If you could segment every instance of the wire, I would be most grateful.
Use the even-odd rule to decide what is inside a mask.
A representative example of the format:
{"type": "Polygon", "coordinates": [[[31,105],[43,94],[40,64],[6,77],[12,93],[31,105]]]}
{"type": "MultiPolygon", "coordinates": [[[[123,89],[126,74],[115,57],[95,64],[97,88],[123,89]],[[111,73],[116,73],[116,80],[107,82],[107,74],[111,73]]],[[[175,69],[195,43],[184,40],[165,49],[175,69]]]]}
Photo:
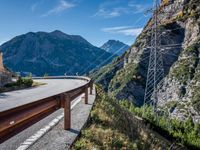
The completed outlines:
{"type": "Polygon", "coordinates": [[[178,57],[178,55],[167,53],[169,52],[163,52],[163,54],[172,55],[170,56],[178,57]]]}
{"type": "Polygon", "coordinates": [[[141,62],[147,59],[149,56],[148,56],[143,59],[138,61],[141,62]]]}
{"type": "Polygon", "coordinates": [[[172,29],[168,29],[164,28],[168,31],[173,31],[181,29],[185,29],[183,27],[179,27],[177,28],[172,29]]]}
{"type": "MultiPolygon", "coordinates": [[[[126,46],[125,44],[124,46],[123,46],[119,49],[116,51],[104,61],[102,62],[104,63],[101,63],[94,68],[95,70],[97,68],[103,64],[108,61],[113,57],[114,57],[114,54],[115,56],[117,52],[122,51],[120,50],[126,46]]],[[[83,72],[80,73],[82,74],[86,72],[84,71],[86,71],[93,65],[90,64],[87,68],[85,68],[83,72]]],[[[101,58],[103,55],[101,55],[101,56],[97,58],[97,59],[92,62],[94,62],[101,58]]]]}
{"type": "Polygon", "coordinates": [[[159,46],[162,48],[163,47],[171,47],[182,46],[182,43],[174,43],[176,44],[171,44],[163,45],[159,46]]]}
{"type": "MultiPolygon", "coordinates": [[[[123,46],[116,51],[109,57],[101,63],[92,69],[95,69],[100,66],[104,64],[108,61],[115,55],[125,47],[125,45],[123,46]]],[[[94,64],[90,63],[90,65],[82,71],[81,70],[81,74],[83,74],[94,64]]],[[[141,19],[145,16],[140,16],[142,17],[138,18],[136,22],[134,22],[134,26],[135,25],[140,21],[141,21],[141,19]]],[[[94,60],[92,61],[95,62],[101,58],[104,54],[102,54],[102,55],[98,57],[94,60]]],[[[132,39],[132,38],[128,40],[128,44],[132,39]]]]}
{"type": "MultiPolygon", "coordinates": [[[[165,29],[167,28],[163,29],[165,33],[166,30],[167,32],[172,31],[183,29],[185,28],[182,27],[177,27],[179,28],[171,29],[165,29]]],[[[151,30],[147,33],[152,33],[151,29],[153,28],[151,27],[152,28],[148,28],[145,30],[151,30]]],[[[162,35],[164,34],[162,33],[161,33],[162,35]]]]}
{"type": "MultiPolygon", "coordinates": [[[[180,28],[170,29],[166,29],[166,31],[173,31],[181,29],[185,29],[181,27],[180,28]]],[[[94,69],[100,66],[108,61],[111,57],[108,58],[108,59],[104,61],[99,65],[94,68],[94,69]]],[[[89,69],[92,65],[91,63],[82,73],[83,73],[89,69]]],[[[99,57],[95,60],[95,61],[102,57],[104,54],[103,54],[99,57]]],[[[139,20],[135,22],[139,22],[140,21],[142,17],[141,17],[138,19],[139,20]]],[[[163,45],[166,46],[176,46],[174,45],[163,45]]],[[[118,52],[117,50],[114,54],[118,52]]],[[[181,44],[180,44],[178,45],[183,45],[181,44]]],[[[151,30],[150,33],[152,32],[151,30]]],[[[148,28],[147,30],[149,30],[148,28]]],[[[121,48],[120,47],[120,49],[121,49],[121,48]]],[[[114,55],[113,54],[113,56],[114,56],[114,55]]],[[[94,61],[93,60],[93,62],[94,62],[94,61]]]]}
{"type": "MultiPolygon", "coordinates": [[[[150,57],[148,56],[144,58],[140,60],[139,59],[139,63],[140,63],[148,59],[150,57]]],[[[115,75],[109,74],[111,75],[108,75],[102,79],[109,79],[112,75],[114,77],[116,74],[115,75]]],[[[116,67],[116,65],[117,65],[121,62],[125,60],[121,60],[119,61],[111,67],[116,67]]]]}

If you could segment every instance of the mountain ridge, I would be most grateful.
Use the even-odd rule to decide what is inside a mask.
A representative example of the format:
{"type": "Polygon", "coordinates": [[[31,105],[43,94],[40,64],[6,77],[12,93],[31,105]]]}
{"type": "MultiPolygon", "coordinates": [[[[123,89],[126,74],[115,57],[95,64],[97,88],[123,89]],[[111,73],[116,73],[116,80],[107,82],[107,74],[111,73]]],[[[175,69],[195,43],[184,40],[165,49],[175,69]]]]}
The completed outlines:
{"type": "Polygon", "coordinates": [[[112,40],[114,39],[110,40],[109,40],[100,47],[102,49],[106,50],[106,51],[111,53],[116,54],[119,56],[123,54],[126,50],[128,50],[130,46],[129,46],[126,44],[125,44],[122,42],[118,40],[112,40]]]}
{"type": "Polygon", "coordinates": [[[77,72],[83,74],[89,71],[94,68],[98,65],[104,60],[110,57],[109,61],[116,56],[111,57],[111,53],[109,53],[99,48],[94,46],[82,37],[78,35],[69,35],[62,32],[58,30],[51,32],[30,32],[17,36],[1,45],[0,48],[4,55],[4,62],[7,67],[16,72],[30,72],[35,75],[40,76],[45,74],[54,75],[61,75],[65,73],[70,74],[76,74],[77,72]],[[86,70],[85,70],[92,62],[93,64],[86,70]],[[98,55],[102,55],[102,57],[98,59],[98,55]]]}

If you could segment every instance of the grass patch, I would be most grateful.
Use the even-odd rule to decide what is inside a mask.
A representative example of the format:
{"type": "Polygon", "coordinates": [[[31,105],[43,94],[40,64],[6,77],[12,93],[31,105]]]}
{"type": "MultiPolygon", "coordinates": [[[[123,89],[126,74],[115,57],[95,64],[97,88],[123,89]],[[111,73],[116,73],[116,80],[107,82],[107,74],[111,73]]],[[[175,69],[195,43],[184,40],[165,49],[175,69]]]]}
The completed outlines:
{"type": "Polygon", "coordinates": [[[166,149],[170,147],[171,143],[160,136],[150,131],[142,120],[137,118],[131,113],[121,106],[119,102],[107,96],[100,87],[97,87],[97,98],[95,102],[94,106],[91,112],[91,117],[88,123],[86,128],[82,130],[80,138],[76,141],[71,150],[83,150],[81,149],[88,150],[94,149],[101,150],[117,150],[124,149],[137,150],[156,149],[160,150],[164,148],[166,149]]]}
{"type": "MultiPolygon", "coordinates": [[[[127,101],[122,101],[121,103],[121,107],[122,106],[135,115],[140,116],[138,117],[143,117],[144,119],[145,120],[150,123],[150,124],[154,130],[162,135],[164,135],[169,139],[173,139],[185,145],[190,149],[200,149],[200,124],[194,124],[194,123],[191,117],[184,121],[180,121],[175,119],[169,119],[167,115],[159,115],[156,119],[154,114],[152,114],[152,110],[151,107],[147,107],[143,113],[144,106],[143,108],[140,108],[136,107],[127,101]]],[[[169,105],[177,105],[177,103],[173,102],[169,105]]]]}
{"type": "Polygon", "coordinates": [[[32,87],[43,86],[41,85],[46,85],[48,83],[36,82],[34,81],[32,85],[32,87]]]}
{"type": "Polygon", "coordinates": [[[5,87],[0,88],[0,93],[13,91],[25,89],[27,88],[40,86],[44,85],[47,83],[35,82],[31,79],[33,78],[27,77],[23,77],[25,78],[20,78],[15,82],[9,83],[4,86],[5,87]]]}

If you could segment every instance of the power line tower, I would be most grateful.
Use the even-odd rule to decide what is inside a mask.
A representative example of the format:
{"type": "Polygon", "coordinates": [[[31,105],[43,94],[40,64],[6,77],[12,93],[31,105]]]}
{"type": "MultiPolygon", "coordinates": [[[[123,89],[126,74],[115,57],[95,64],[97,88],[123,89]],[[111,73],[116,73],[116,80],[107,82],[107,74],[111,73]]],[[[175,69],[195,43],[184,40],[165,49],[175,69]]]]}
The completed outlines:
{"type": "Polygon", "coordinates": [[[152,23],[151,38],[150,42],[151,42],[150,50],[150,54],[148,70],[147,77],[145,93],[144,100],[144,105],[152,105],[154,113],[157,113],[158,95],[158,90],[162,88],[163,82],[162,80],[164,76],[164,72],[162,56],[161,49],[161,32],[159,28],[158,27],[158,18],[159,8],[158,10],[159,4],[159,0],[154,0],[153,12],[152,23]]]}

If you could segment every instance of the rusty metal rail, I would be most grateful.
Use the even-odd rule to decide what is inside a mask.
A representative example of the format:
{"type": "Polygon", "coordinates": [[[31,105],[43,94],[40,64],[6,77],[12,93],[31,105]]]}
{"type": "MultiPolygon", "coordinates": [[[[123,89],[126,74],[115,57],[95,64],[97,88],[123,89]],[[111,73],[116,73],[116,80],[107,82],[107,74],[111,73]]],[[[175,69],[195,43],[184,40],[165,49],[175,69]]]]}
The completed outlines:
{"type": "MultiPolygon", "coordinates": [[[[90,88],[90,94],[92,94],[93,83],[91,79],[84,77],[80,77],[72,76],[74,77],[69,77],[63,76],[65,77],[47,77],[44,79],[75,79],[84,80],[88,82],[84,85],[69,91],[43,99],[33,102],[8,110],[1,112],[0,113],[0,143],[2,143],[13,136],[37,122],[54,112],[61,108],[64,108],[64,129],[66,130],[70,129],[71,125],[71,101],[83,93],[85,93],[85,104],[89,103],[88,102],[88,88],[90,88]]],[[[42,79],[40,78],[35,78],[38,79],[42,79]]]]}

